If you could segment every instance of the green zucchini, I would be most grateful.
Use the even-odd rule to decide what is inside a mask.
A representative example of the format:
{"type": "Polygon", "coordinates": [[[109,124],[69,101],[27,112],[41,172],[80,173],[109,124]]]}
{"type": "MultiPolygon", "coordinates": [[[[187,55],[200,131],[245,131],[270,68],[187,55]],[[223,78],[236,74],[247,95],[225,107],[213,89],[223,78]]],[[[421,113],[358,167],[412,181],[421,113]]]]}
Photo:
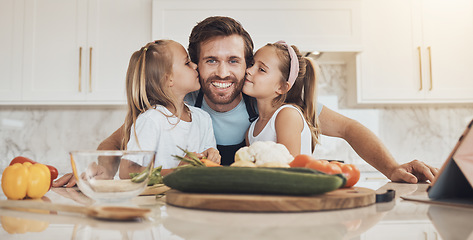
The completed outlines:
{"type": "Polygon", "coordinates": [[[186,192],[211,193],[238,193],[261,194],[300,195],[309,195],[325,193],[339,188],[344,185],[346,180],[343,175],[330,175],[309,169],[309,171],[303,169],[277,168],[225,167],[194,167],[180,168],[164,177],[163,180],[164,184],[171,188],[186,192]]]}

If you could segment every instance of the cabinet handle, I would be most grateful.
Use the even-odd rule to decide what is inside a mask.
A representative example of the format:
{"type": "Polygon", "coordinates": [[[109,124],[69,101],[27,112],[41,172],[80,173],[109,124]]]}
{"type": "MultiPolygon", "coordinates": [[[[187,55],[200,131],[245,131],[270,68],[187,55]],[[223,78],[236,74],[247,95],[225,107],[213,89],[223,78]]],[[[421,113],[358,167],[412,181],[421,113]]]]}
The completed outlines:
{"type": "Polygon", "coordinates": [[[79,76],[78,87],[78,91],[81,92],[81,77],[82,73],[81,75],[82,71],[82,47],[80,47],[79,50],[79,76]]]}
{"type": "Polygon", "coordinates": [[[93,50],[91,46],[89,49],[89,92],[92,92],[92,84],[91,86],[92,82],[92,50],[93,50]]]}
{"type": "Polygon", "coordinates": [[[429,46],[427,47],[429,54],[429,66],[430,70],[429,68],[430,74],[430,86],[429,91],[431,91],[433,87],[432,72],[431,54],[431,47],[429,46]]]}
{"type": "Polygon", "coordinates": [[[420,92],[423,88],[422,72],[422,68],[421,53],[421,47],[419,46],[417,47],[418,51],[419,61],[419,65],[420,75],[419,73],[420,81],[420,86],[419,90],[420,92]]]}

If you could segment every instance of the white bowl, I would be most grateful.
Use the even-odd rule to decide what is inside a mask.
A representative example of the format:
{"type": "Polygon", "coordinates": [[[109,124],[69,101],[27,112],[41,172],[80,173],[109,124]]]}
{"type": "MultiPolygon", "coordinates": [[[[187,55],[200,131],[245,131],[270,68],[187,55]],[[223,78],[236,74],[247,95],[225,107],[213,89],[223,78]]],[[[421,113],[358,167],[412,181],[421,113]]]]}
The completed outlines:
{"type": "Polygon", "coordinates": [[[71,151],[70,153],[72,170],[78,186],[82,193],[90,198],[99,202],[116,202],[125,201],[137,196],[146,188],[150,174],[154,166],[155,151],[98,151],[71,151]],[[143,173],[143,177],[140,182],[132,181],[129,173],[143,173]]]}

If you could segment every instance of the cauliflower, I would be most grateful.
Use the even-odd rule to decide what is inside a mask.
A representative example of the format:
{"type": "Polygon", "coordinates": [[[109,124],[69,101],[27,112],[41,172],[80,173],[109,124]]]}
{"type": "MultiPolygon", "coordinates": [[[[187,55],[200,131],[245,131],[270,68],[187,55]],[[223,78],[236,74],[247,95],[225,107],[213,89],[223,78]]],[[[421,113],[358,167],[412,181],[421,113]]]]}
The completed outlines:
{"type": "Polygon", "coordinates": [[[253,162],[245,160],[241,160],[241,159],[238,161],[236,161],[229,166],[236,167],[256,167],[256,164],[253,162]]]}
{"type": "Polygon", "coordinates": [[[285,146],[281,144],[270,141],[257,141],[259,142],[254,142],[251,146],[242,148],[237,151],[235,155],[235,162],[240,161],[247,161],[254,162],[258,166],[272,166],[289,167],[288,163],[289,164],[294,158],[289,152],[285,146]]]}

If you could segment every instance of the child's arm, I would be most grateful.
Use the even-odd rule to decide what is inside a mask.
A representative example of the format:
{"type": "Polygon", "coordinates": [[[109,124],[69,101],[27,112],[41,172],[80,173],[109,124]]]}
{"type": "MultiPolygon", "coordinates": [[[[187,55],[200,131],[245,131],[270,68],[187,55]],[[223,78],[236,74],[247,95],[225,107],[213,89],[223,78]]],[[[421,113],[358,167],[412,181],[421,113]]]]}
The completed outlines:
{"type": "Polygon", "coordinates": [[[205,134],[201,137],[202,145],[203,149],[206,149],[201,153],[196,155],[200,158],[204,157],[211,161],[216,163],[219,164],[221,163],[221,157],[218,150],[217,149],[216,141],[210,116],[206,113],[205,114],[205,118],[202,122],[202,132],[205,134]]]}
{"type": "Polygon", "coordinates": [[[277,139],[277,143],[283,144],[289,151],[292,156],[296,156],[300,154],[301,148],[301,135],[304,125],[305,120],[296,109],[287,107],[281,110],[278,114],[276,118],[275,125],[277,139]]]}

